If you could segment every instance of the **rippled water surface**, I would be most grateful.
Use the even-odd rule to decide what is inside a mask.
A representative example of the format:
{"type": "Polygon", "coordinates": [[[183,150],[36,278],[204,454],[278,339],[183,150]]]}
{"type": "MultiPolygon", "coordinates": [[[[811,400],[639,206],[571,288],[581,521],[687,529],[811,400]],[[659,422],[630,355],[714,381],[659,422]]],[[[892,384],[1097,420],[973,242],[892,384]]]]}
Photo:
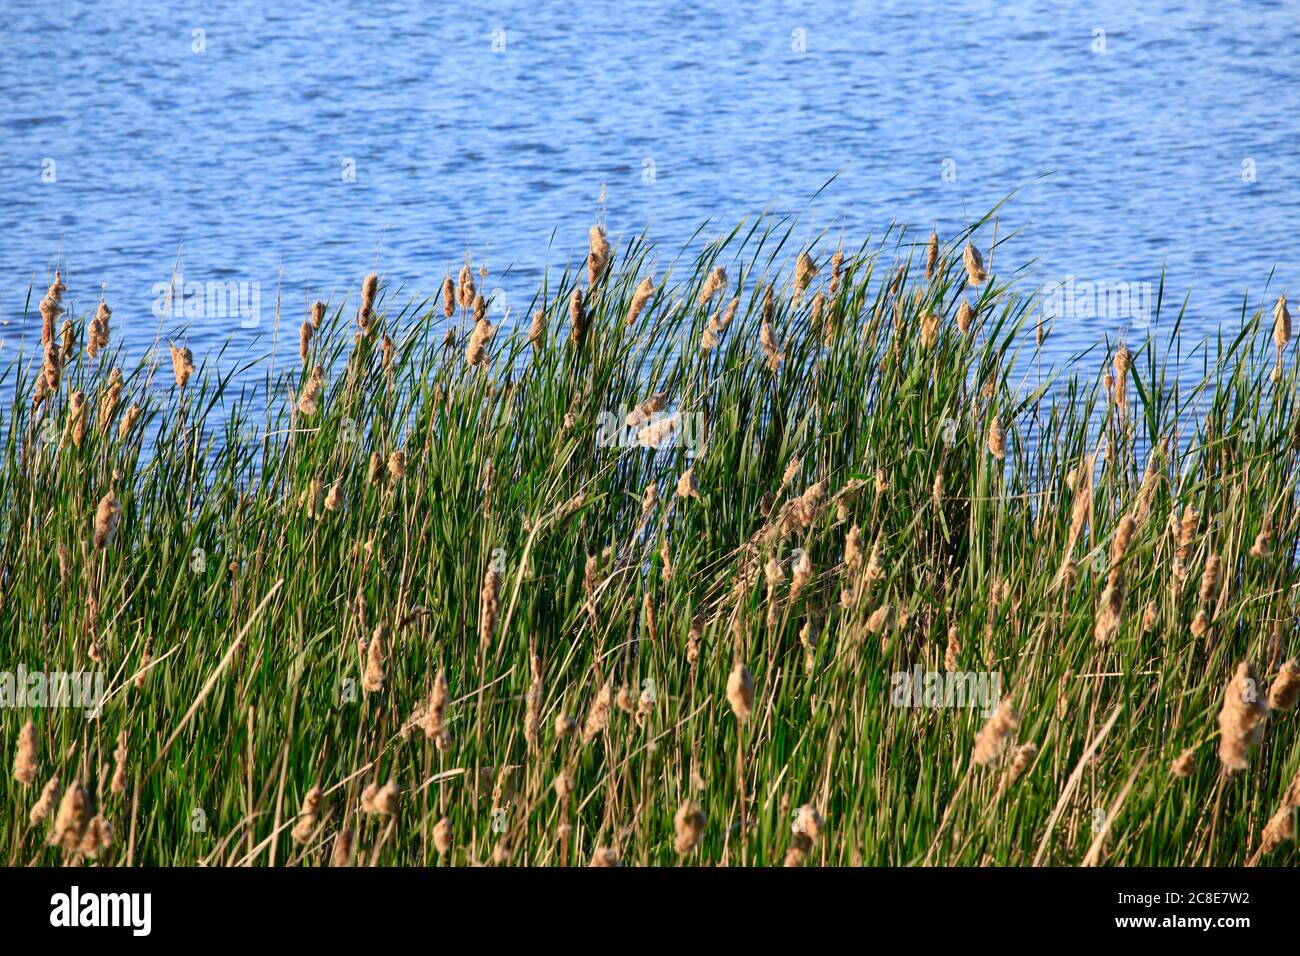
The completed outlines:
{"type": "MultiPolygon", "coordinates": [[[[669,254],[710,219],[709,235],[764,210],[802,214],[795,234],[808,237],[841,222],[853,241],[898,222],[948,235],[1019,187],[1001,217],[1000,265],[1024,265],[1029,287],[1074,276],[1096,282],[1156,283],[1163,265],[1174,300],[1190,291],[1189,326],[1197,332],[1239,321],[1244,299],[1252,310],[1287,287],[1300,294],[1300,4],[1090,3],[1066,12],[1038,3],[687,3],[275,4],[212,2],[157,8],[138,2],[20,4],[6,0],[0,44],[0,333],[6,352],[39,335],[39,317],[22,319],[27,290],[62,262],[73,307],[89,308],[103,283],[129,353],[154,339],[154,286],[169,279],[178,256],[186,281],[234,280],[260,290],[260,315],[193,319],[187,336],[197,355],[232,336],[236,353],[265,351],[273,337],[276,288],[294,325],[310,297],[348,292],[374,266],[392,283],[429,292],[472,244],[493,271],[488,284],[524,307],[544,267],[578,260],[604,184],[611,238],[646,232],[669,254]]],[[[1065,319],[1048,344],[1057,360],[1126,327],[1128,316],[1065,319]]]]}

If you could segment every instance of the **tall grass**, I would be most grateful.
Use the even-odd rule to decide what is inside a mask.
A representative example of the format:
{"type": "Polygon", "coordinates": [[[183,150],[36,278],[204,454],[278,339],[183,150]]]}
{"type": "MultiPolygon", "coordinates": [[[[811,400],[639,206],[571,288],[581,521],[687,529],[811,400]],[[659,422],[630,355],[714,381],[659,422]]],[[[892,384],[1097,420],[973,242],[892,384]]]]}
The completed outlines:
{"type": "Polygon", "coordinates": [[[316,308],[299,364],[221,370],[217,354],[123,368],[115,401],[104,401],[122,354],[93,316],[50,322],[58,388],[38,389],[34,363],[12,364],[0,470],[0,667],[105,673],[108,699],[97,716],[50,707],[0,710],[3,739],[16,764],[0,786],[0,851],[11,864],[255,864],[1190,864],[1297,863],[1289,832],[1300,752],[1291,700],[1296,539],[1297,363],[1270,339],[1272,317],[1244,314],[1238,331],[1182,353],[1178,316],[1164,342],[1105,343],[1056,376],[1033,359],[1032,301],[998,273],[987,220],[937,246],[898,232],[847,250],[834,237],[798,245],[791,224],[759,219],[667,264],[640,238],[613,243],[593,229],[591,261],[547,277],[523,317],[493,327],[473,268],[423,302],[367,281],[360,300],[316,308]],[[988,707],[898,707],[894,674],[996,674],[1002,697],[988,707]],[[601,441],[630,414],[640,443],[601,441]],[[1275,845],[1257,853],[1270,816],[1275,845]]]}

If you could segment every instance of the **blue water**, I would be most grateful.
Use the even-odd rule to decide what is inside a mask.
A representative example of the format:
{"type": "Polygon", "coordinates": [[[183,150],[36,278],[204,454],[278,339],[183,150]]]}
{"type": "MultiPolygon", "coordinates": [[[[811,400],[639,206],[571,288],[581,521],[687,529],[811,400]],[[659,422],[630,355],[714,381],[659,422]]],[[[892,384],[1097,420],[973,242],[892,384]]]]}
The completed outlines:
{"type": "MultiPolygon", "coordinates": [[[[844,224],[851,243],[896,221],[947,236],[1020,187],[1001,215],[998,267],[1025,266],[1028,287],[1076,276],[1090,281],[1156,283],[1163,265],[1172,298],[1191,293],[1188,326],[1195,332],[1238,323],[1244,296],[1253,310],[1287,287],[1300,297],[1300,3],[1094,2],[1064,11],[1043,3],[663,3],[295,4],[102,2],[4,3],[0,72],[0,358],[39,335],[39,316],[21,319],[29,283],[41,293],[55,264],[61,264],[73,308],[91,309],[103,284],[128,355],[148,348],[157,330],[155,287],[170,280],[178,256],[186,281],[238,281],[260,289],[260,315],[169,319],[165,333],[187,332],[196,357],[233,337],[237,352],[266,351],[274,333],[277,288],[291,334],[310,299],[347,293],[376,266],[387,282],[430,292],[471,246],[492,272],[486,285],[521,312],[545,267],[580,260],[603,186],[611,239],[647,231],[668,256],[708,218],[712,234],[758,212],[802,213],[797,236],[844,224]]],[[[1131,315],[1062,319],[1048,349],[1059,359],[1131,324],[1131,315]]]]}

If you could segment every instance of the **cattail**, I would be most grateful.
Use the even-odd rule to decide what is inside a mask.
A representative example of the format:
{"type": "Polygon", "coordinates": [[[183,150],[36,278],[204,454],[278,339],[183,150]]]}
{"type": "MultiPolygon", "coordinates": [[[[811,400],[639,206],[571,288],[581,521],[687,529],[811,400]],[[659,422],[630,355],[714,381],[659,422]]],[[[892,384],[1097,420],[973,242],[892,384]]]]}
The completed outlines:
{"type": "Polygon", "coordinates": [[[96,419],[96,432],[102,436],[107,434],[112,423],[112,419],[119,404],[124,387],[123,377],[119,369],[115,368],[110,373],[109,382],[101,394],[96,419]]]}
{"type": "Polygon", "coordinates": [[[380,623],[376,626],[371,639],[365,649],[366,658],[362,678],[362,687],[364,692],[371,693],[382,689],[385,679],[385,666],[387,651],[387,624],[380,623]]]}
{"type": "Polygon", "coordinates": [[[575,288],[570,297],[569,307],[570,329],[570,340],[575,345],[581,345],[586,329],[586,317],[581,289],[575,288]]]}
{"type": "Polygon", "coordinates": [[[776,372],[785,357],[781,351],[770,322],[764,318],[760,330],[760,345],[771,371],[776,372]]]}
{"type": "Polygon", "coordinates": [[[1268,855],[1277,849],[1282,843],[1295,839],[1295,811],[1300,808],[1300,772],[1296,773],[1284,795],[1279,809],[1267,823],[1262,833],[1259,855],[1268,855]]]}
{"type": "Polygon", "coordinates": [[[387,464],[388,472],[391,478],[395,480],[399,480],[405,478],[407,471],[407,462],[405,452],[401,450],[395,450],[390,454],[387,464]]]}
{"type": "Polygon", "coordinates": [[[799,555],[792,568],[790,592],[790,602],[794,602],[812,579],[813,573],[811,560],[806,549],[800,549],[799,555]]]}
{"type": "Polygon", "coordinates": [[[797,308],[802,302],[807,289],[818,269],[813,259],[807,251],[803,251],[797,258],[794,277],[792,300],[792,308],[797,308]]]}
{"type": "Polygon", "coordinates": [[[1281,294],[1276,302],[1273,314],[1274,319],[1273,340],[1280,354],[1292,338],[1292,331],[1291,316],[1288,310],[1286,296],[1281,294]]]}
{"type": "Polygon", "coordinates": [[[926,310],[922,316],[921,331],[921,338],[923,349],[930,350],[938,341],[940,333],[940,319],[933,310],[926,310]]]}
{"type": "Polygon", "coordinates": [[[383,456],[377,451],[372,451],[369,457],[367,469],[367,483],[372,484],[378,484],[382,479],[385,467],[383,456]]]}
{"type": "Polygon", "coordinates": [[[46,294],[42,299],[39,306],[43,321],[42,330],[42,345],[47,347],[54,341],[54,324],[64,311],[60,304],[62,295],[66,288],[62,282],[60,272],[56,270],[55,277],[46,294]]]}
{"type": "Polygon", "coordinates": [[[188,347],[178,348],[169,342],[169,347],[175,383],[178,388],[184,389],[195,369],[192,352],[188,347]]]}
{"type": "Polygon", "coordinates": [[[629,327],[635,324],[654,292],[654,284],[650,276],[641,280],[634,292],[626,318],[624,323],[629,327]]]}
{"type": "Polygon", "coordinates": [[[495,566],[490,563],[485,574],[481,590],[479,634],[481,647],[485,650],[490,646],[499,611],[499,592],[501,584],[501,576],[495,566]]]}
{"type": "Polygon", "coordinates": [[[300,845],[308,843],[317,824],[323,793],[319,786],[313,786],[305,796],[300,807],[298,820],[291,832],[292,839],[300,845]]]}
{"type": "Polygon", "coordinates": [[[782,864],[786,867],[797,867],[804,864],[824,829],[825,823],[819,812],[809,803],[800,807],[796,812],[792,829],[793,833],[791,845],[782,864]]]}
{"type": "Polygon", "coordinates": [[[947,640],[944,657],[944,666],[947,671],[954,672],[959,670],[961,646],[958,635],[958,628],[952,624],[947,631],[947,640]]]}
{"type": "Polygon", "coordinates": [[[541,659],[535,651],[530,651],[530,660],[531,682],[526,697],[526,705],[524,734],[526,744],[530,752],[536,754],[540,749],[540,729],[543,694],[541,659]]]}
{"type": "Polygon", "coordinates": [[[995,417],[990,423],[987,440],[988,450],[993,457],[999,460],[1005,459],[1006,453],[1006,433],[999,419],[995,417]]]}
{"type": "Polygon", "coordinates": [[[704,811],[693,801],[688,799],[682,802],[674,817],[674,826],[676,835],[675,850],[681,856],[686,856],[694,850],[703,834],[707,821],[704,811]]]}
{"type": "Polygon", "coordinates": [[[318,519],[323,518],[325,494],[325,490],[322,480],[313,478],[300,497],[300,504],[309,518],[318,519]]]}
{"type": "Polygon", "coordinates": [[[477,324],[484,321],[486,317],[486,301],[482,295],[476,293],[472,303],[471,312],[474,323],[477,324]]]}
{"type": "Polygon", "coordinates": [[[391,377],[395,369],[395,344],[393,340],[389,335],[385,334],[381,343],[381,370],[387,375],[391,377]]]}
{"type": "Polygon", "coordinates": [[[457,300],[461,308],[467,309],[471,308],[476,293],[472,271],[468,262],[468,253],[467,262],[461,269],[458,276],[457,293],[457,300]]]}
{"type": "Polygon", "coordinates": [[[1112,543],[1110,567],[1106,586],[1103,592],[1095,623],[1094,639],[1103,644],[1114,638],[1119,629],[1125,589],[1125,573],[1122,565],[1136,531],[1137,523],[1132,516],[1126,515],[1121,519],[1112,543]]]}
{"type": "MultiPolygon", "coordinates": [[[[1199,519],[1199,515],[1195,508],[1188,506],[1183,510],[1181,518],[1177,524],[1177,547],[1175,552],[1174,573],[1175,582],[1180,584],[1186,578],[1186,563],[1194,540],[1199,519]]],[[[1171,514],[1171,522],[1174,520],[1171,514]]]]}
{"type": "Polygon", "coordinates": [[[838,293],[842,279],[842,268],[845,257],[842,248],[842,238],[841,244],[831,258],[831,274],[829,286],[830,294],[834,295],[838,293]]]}
{"type": "Polygon", "coordinates": [[[724,267],[718,266],[711,271],[702,287],[697,301],[699,306],[706,306],[725,285],[727,281],[726,273],[724,267]]]}
{"type": "Polygon", "coordinates": [[[589,231],[589,244],[588,271],[589,287],[595,288],[609,262],[610,249],[605,230],[600,224],[594,224],[589,231]]]}
{"type": "Polygon", "coordinates": [[[594,850],[590,866],[592,868],[617,868],[623,865],[616,850],[610,848],[598,847],[594,850]]]}
{"type": "Polygon", "coordinates": [[[963,253],[963,262],[966,269],[969,284],[976,287],[986,281],[988,277],[983,264],[982,256],[972,242],[968,241],[963,253]]]}
{"type": "Polygon", "coordinates": [[[128,733],[125,727],[120,732],[114,754],[114,771],[111,781],[110,789],[112,793],[119,796],[126,792],[127,765],[129,753],[128,744],[128,733]]]}
{"type": "Polygon", "coordinates": [[[679,476],[679,478],[676,488],[677,497],[700,499],[700,492],[698,483],[694,473],[694,464],[679,476]]]}
{"type": "Polygon", "coordinates": [[[87,817],[90,800],[89,796],[78,780],[74,780],[62,795],[47,841],[50,846],[60,846],[69,851],[75,851],[79,848],[88,823],[87,817]]]}
{"type": "Polygon", "coordinates": [[[87,325],[86,352],[90,358],[94,358],[100,350],[108,346],[110,338],[109,321],[111,317],[111,310],[101,298],[95,314],[87,325]]]}
{"type": "Polygon", "coordinates": [[[433,831],[434,846],[440,856],[445,856],[452,846],[452,831],[449,819],[444,816],[435,825],[433,831]]]}
{"type": "Polygon", "coordinates": [[[313,333],[313,326],[311,321],[304,321],[300,328],[300,360],[305,364],[308,359],[311,341],[313,333]]]}
{"type": "Polygon", "coordinates": [[[496,330],[485,318],[481,320],[476,321],[467,346],[466,355],[467,364],[472,368],[484,364],[487,359],[487,345],[496,330]]]}
{"type": "Polygon", "coordinates": [[[310,316],[310,322],[314,330],[318,330],[322,323],[325,315],[326,307],[322,301],[318,300],[313,303],[310,316]]]}
{"type": "Polygon", "coordinates": [[[362,794],[361,805],[362,812],[368,815],[377,815],[390,816],[396,813],[399,805],[401,792],[400,786],[395,781],[391,780],[381,787],[373,782],[367,785],[362,794]]]}
{"type": "Polygon", "coordinates": [[[116,535],[122,508],[114,492],[111,490],[99,500],[96,510],[93,527],[93,545],[96,550],[103,550],[112,546],[116,535]]]}
{"type": "Polygon", "coordinates": [[[1290,710],[1300,698],[1300,660],[1292,659],[1284,663],[1269,690],[1268,704],[1271,710],[1290,710]]]}
{"type": "Polygon", "coordinates": [[[754,682],[749,670],[743,663],[737,662],[729,675],[726,686],[726,695],[734,715],[739,722],[743,723],[749,720],[752,710],[755,689],[754,682]]]}
{"type": "Polygon", "coordinates": [[[129,435],[132,429],[142,414],[142,408],[137,404],[132,404],[126,411],[118,427],[118,437],[119,441],[124,441],[129,435]]]}
{"type": "Polygon", "coordinates": [[[331,486],[324,499],[323,505],[325,510],[334,513],[340,512],[343,508],[344,504],[343,478],[338,478],[331,486]]]}
{"type": "Polygon", "coordinates": [[[355,831],[349,828],[339,831],[335,839],[330,862],[330,867],[350,867],[353,863],[355,848],[355,831]]]}
{"type": "Polygon", "coordinates": [[[933,280],[939,255],[939,239],[936,231],[932,231],[928,241],[927,247],[925,269],[927,280],[933,280]]]}
{"type": "Polygon", "coordinates": [[[1261,529],[1255,538],[1249,552],[1250,556],[1260,560],[1269,557],[1271,553],[1271,541],[1273,533],[1273,523],[1271,514],[1266,513],[1263,522],[1261,529]]]}
{"type": "Polygon", "coordinates": [[[640,447],[652,449],[656,449],[667,442],[675,432],[677,427],[677,418],[675,415],[657,419],[637,431],[637,442],[640,447]]]}
{"type": "Polygon", "coordinates": [[[1195,756],[1196,752],[1195,748],[1188,748],[1181,753],[1171,764],[1171,774],[1175,777],[1181,779],[1187,778],[1193,772],[1195,765],[1195,756]]]}
{"type": "Polygon", "coordinates": [[[667,398],[667,392],[658,392],[637,405],[626,417],[625,424],[630,427],[636,427],[647,421],[664,408],[667,398]]]}
{"type": "Polygon", "coordinates": [[[372,324],[374,304],[377,292],[378,277],[376,273],[371,273],[365,277],[362,287],[362,300],[357,319],[357,324],[363,333],[368,331],[372,324]]]}
{"type": "Polygon", "coordinates": [[[1207,607],[1214,603],[1219,593],[1221,578],[1221,558],[1217,555],[1211,555],[1207,560],[1203,572],[1200,588],[1199,596],[1201,604],[1207,607]]]}
{"type": "Polygon", "coordinates": [[[1113,393],[1116,405],[1123,409],[1126,404],[1126,383],[1127,375],[1133,364],[1131,351],[1125,346],[1121,345],[1117,350],[1113,362],[1115,377],[1113,388],[1113,393]]]}
{"type": "Polygon", "coordinates": [[[725,332],[734,319],[739,307],[740,301],[740,296],[735,296],[728,303],[726,307],[719,312],[711,322],[714,323],[714,331],[718,333],[725,332]]]}
{"type": "Polygon", "coordinates": [[[1220,731],[1219,755],[1226,773],[1231,774],[1247,768],[1250,750],[1262,739],[1265,719],[1269,716],[1268,705],[1258,697],[1258,675],[1252,665],[1242,661],[1238,666],[1232,679],[1225,689],[1223,704],[1218,720],[1220,731]]]}
{"type": "Polygon", "coordinates": [[[1038,744],[1030,742],[1017,748],[1002,783],[1002,789],[1009,789],[1021,778],[1038,753],[1038,744]]]}
{"type": "Polygon", "coordinates": [[[64,443],[70,443],[79,449],[83,443],[86,427],[85,404],[85,396],[82,391],[78,390],[72,392],[69,398],[69,408],[64,433],[64,443]]]}
{"type": "Polygon", "coordinates": [[[92,860],[97,859],[100,853],[111,847],[113,842],[114,830],[110,821],[101,814],[96,813],[89,821],[78,849],[79,853],[92,860]]]}
{"type": "Polygon", "coordinates": [[[976,313],[973,308],[967,300],[963,299],[958,308],[956,320],[959,330],[963,333],[967,333],[971,326],[976,313]]]}
{"type": "Polygon", "coordinates": [[[583,728],[582,741],[584,746],[589,744],[604,731],[608,723],[613,703],[613,693],[612,682],[607,680],[599,690],[588,711],[583,728]]]}
{"type": "Polygon", "coordinates": [[[58,802],[61,794],[59,777],[56,773],[46,783],[37,802],[33,806],[29,814],[29,822],[32,827],[38,826],[50,813],[58,802]]]}
{"type": "Polygon", "coordinates": [[[1019,719],[1015,708],[1010,700],[1003,700],[992,717],[987,722],[976,737],[973,758],[974,762],[983,766],[994,766],[1000,761],[1009,738],[1019,726],[1019,719]]]}
{"type": "Polygon", "coordinates": [[[528,343],[536,350],[541,349],[545,343],[546,327],[544,310],[539,308],[533,314],[528,333],[528,343]]]}
{"type": "Polygon", "coordinates": [[[16,780],[25,785],[29,785],[35,781],[38,767],[37,758],[37,741],[35,728],[33,722],[29,719],[21,728],[18,739],[18,745],[14,760],[13,773],[16,780]]]}
{"type": "Polygon", "coordinates": [[[886,603],[879,607],[869,615],[866,624],[867,631],[872,634],[889,634],[894,631],[897,621],[896,609],[892,604],[886,603]]]}
{"type": "Polygon", "coordinates": [[[857,569],[862,561],[862,550],[863,540],[859,527],[855,524],[847,534],[843,562],[846,569],[850,571],[857,569]]]}
{"type": "Polygon", "coordinates": [[[440,667],[436,674],[423,726],[424,732],[429,739],[436,740],[441,737],[446,728],[445,721],[445,711],[450,699],[449,684],[444,670],[440,667]]]}

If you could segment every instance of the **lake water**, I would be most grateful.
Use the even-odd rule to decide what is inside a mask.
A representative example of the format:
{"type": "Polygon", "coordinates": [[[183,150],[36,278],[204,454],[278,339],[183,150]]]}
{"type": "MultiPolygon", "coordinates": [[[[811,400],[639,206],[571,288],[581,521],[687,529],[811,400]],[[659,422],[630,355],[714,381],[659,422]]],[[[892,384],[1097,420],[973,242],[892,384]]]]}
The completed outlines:
{"type": "MultiPolygon", "coordinates": [[[[471,245],[492,269],[488,285],[524,308],[545,266],[580,260],[604,185],[611,238],[647,231],[667,258],[708,218],[717,231],[764,210],[802,214],[797,236],[842,223],[853,241],[897,222],[948,236],[1019,186],[1001,216],[998,265],[1027,265],[1027,287],[1066,280],[1154,286],[1164,265],[1173,300],[1190,291],[1189,326],[1196,333],[1238,324],[1244,296],[1254,309],[1287,288],[1300,297],[1300,3],[1100,2],[1065,12],[1040,3],[667,3],[302,4],[271,12],[255,2],[178,3],[166,11],[138,2],[16,4],[9,0],[0,41],[0,361],[39,336],[39,315],[21,319],[29,283],[40,297],[54,264],[62,263],[72,305],[87,310],[105,285],[118,339],[142,353],[157,331],[153,300],[178,260],[185,281],[235,281],[259,293],[259,314],[206,317],[187,323],[196,356],[233,337],[236,355],[269,349],[278,287],[292,331],[310,299],[352,291],[373,267],[391,283],[431,292],[471,245]]],[[[1048,345],[1056,360],[1143,319],[1110,312],[1064,318],[1048,345]]]]}

